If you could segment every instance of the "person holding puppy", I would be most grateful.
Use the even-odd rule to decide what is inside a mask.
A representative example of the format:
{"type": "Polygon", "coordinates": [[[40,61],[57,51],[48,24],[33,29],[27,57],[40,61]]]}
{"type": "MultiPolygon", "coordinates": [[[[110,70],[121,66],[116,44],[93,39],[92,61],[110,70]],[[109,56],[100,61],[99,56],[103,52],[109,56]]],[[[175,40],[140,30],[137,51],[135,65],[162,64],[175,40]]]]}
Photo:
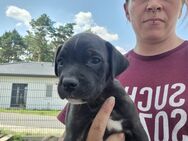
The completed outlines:
{"type": "MultiPolygon", "coordinates": [[[[136,35],[136,47],[125,55],[130,64],[127,70],[126,70],[117,78],[121,83],[132,99],[137,107],[141,121],[147,133],[149,140],[154,141],[184,141],[188,140],[188,103],[186,100],[188,97],[188,62],[187,64],[188,56],[188,42],[180,38],[176,33],[176,24],[181,15],[183,5],[186,5],[188,11],[188,0],[126,0],[124,6],[126,17],[131,23],[136,35]]],[[[102,141],[105,129],[111,112],[115,103],[115,99],[111,97],[105,101],[105,102],[98,113],[90,128],[87,141],[102,141]]],[[[123,133],[111,135],[106,141],[124,141],[126,138],[123,133]]],[[[63,121],[63,111],[59,116],[59,120],[63,121]]]]}

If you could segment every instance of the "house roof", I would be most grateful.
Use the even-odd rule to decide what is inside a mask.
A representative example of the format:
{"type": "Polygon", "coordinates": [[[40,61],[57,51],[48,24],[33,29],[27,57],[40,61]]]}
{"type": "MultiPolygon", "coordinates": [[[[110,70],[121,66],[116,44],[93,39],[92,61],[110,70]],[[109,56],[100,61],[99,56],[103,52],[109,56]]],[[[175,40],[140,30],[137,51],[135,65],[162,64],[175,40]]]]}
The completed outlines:
{"type": "Polygon", "coordinates": [[[29,76],[41,76],[50,77],[55,76],[54,69],[54,64],[51,62],[23,62],[19,63],[12,63],[0,64],[0,75],[12,75],[29,76]]]}

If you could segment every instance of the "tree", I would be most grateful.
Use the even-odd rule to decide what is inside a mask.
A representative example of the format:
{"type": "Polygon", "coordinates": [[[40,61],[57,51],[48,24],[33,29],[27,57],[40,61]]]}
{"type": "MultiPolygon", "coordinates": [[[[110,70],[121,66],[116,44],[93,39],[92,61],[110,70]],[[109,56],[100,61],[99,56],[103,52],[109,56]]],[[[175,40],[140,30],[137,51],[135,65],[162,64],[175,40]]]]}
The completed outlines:
{"type": "Polygon", "coordinates": [[[27,33],[29,33],[27,35],[23,37],[19,35],[19,34],[15,29],[11,32],[5,32],[3,36],[1,37],[0,38],[0,63],[12,62],[19,61],[29,61],[48,62],[52,62],[54,59],[54,55],[58,46],[62,44],[74,34],[73,29],[74,23],[68,23],[62,26],[55,27],[54,24],[55,22],[50,19],[46,14],[42,14],[39,18],[35,19],[34,19],[30,22],[31,28],[27,33]]]}
{"type": "Polygon", "coordinates": [[[14,62],[23,61],[24,59],[26,48],[26,46],[23,40],[23,39],[17,31],[17,30],[14,29],[13,31],[5,32],[0,38],[0,63],[5,63],[14,62]]]}
{"type": "Polygon", "coordinates": [[[28,35],[26,36],[25,37],[25,41],[28,46],[28,56],[27,60],[34,61],[39,61],[37,62],[46,61],[52,61],[53,51],[52,47],[49,44],[47,40],[50,36],[50,33],[53,32],[54,28],[53,26],[54,22],[45,14],[43,14],[37,19],[36,20],[32,19],[31,24],[30,22],[32,28],[31,31],[28,31],[28,35]]]}
{"type": "Polygon", "coordinates": [[[25,38],[25,40],[28,46],[28,56],[27,60],[36,61],[53,61],[55,52],[57,48],[60,44],[63,44],[66,40],[72,36],[73,32],[73,23],[68,23],[63,26],[55,27],[54,28],[54,24],[55,22],[50,19],[46,14],[42,14],[39,18],[35,20],[33,18],[30,24],[32,28],[31,31],[28,31],[28,35],[25,38]]]}
{"type": "Polygon", "coordinates": [[[64,44],[66,40],[67,40],[72,36],[74,32],[73,31],[73,26],[76,24],[74,23],[68,23],[63,26],[60,26],[56,28],[55,29],[52,33],[51,35],[52,39],[51,43],[55,46],[55,50],[56,50],[58,46],[64,44]]]}

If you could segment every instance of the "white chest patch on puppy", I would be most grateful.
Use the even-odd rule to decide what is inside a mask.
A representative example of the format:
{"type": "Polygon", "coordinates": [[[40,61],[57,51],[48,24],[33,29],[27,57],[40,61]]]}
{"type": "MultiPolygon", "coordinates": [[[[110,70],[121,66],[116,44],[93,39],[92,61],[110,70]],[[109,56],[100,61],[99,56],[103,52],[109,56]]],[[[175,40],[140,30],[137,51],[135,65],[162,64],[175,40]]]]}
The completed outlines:
{"type": "Polygon", "coordinates": [[[80,99],[67,99],[69,103],[77,105],[75,104],[83,104],[88,103],[80,99]]]}
{"type": "Polygon", "coordinates": [[[111,117],[108,121],[107,126],[107,130],[110,131],[118,131],[119,132],[123,130],[122,123],[123,120],[116,121],[111,119],[111,117]]]}

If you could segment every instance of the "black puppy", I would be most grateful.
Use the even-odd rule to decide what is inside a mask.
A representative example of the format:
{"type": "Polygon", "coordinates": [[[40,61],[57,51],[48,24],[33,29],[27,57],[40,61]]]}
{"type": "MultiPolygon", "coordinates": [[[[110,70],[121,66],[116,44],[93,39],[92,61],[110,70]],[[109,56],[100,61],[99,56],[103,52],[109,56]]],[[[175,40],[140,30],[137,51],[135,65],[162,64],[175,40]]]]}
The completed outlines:
{"type": "Polygon", "coordinates": [[[59,78],[58,91],[59,95],[62,99],[66,98],[69,102],[69,111],[66,118],[66,133],[64,141],[85,141],[91,124],[101,106],[108,97],[114,96],[116,101],[114,109],[108,122],[108,125],[105,133],[104,140],[112,133],[120,132],[124,132],[126,137],[126,141],[148,141],[147,135],[142,126],[140,122],[138,114],[134,104],[116,79],[114,81],[114,77],[121,73],[121,72],[127,68],[128,62],[121,53],[116,50],[110,43],[91,33],[81,33],[76,35],[71,38],[62,46],[58,49],[55,60],[55,73],[59,78]],[[115,127],[110,126],[115,123],[117,126],[115,127]]]}

